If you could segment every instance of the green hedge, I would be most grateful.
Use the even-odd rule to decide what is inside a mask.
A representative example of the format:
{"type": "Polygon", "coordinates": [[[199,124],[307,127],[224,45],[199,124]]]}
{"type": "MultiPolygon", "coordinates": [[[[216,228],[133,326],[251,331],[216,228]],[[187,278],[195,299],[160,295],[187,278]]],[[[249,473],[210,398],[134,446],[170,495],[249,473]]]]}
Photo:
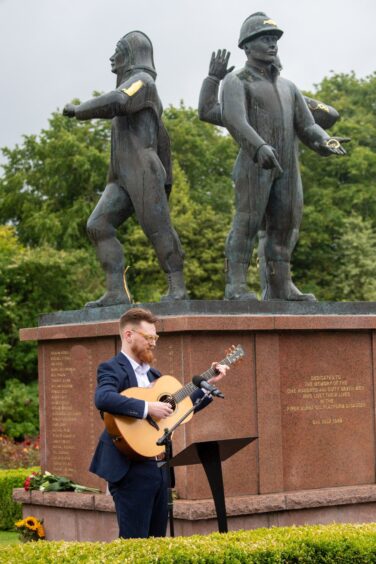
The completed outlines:
{"type": "Polygon", "coordinates": [[[32,468],[28,469],[22,468],[20,469],[4,470],[0,468],[0,530],[5,530],[12,529],[16,520],[20,519],[22,515],[21,504],[15,503],[12,498],[12,493],[14,488],[22,487],[27,476],[33,471],[38,471],[40,468],[32,468]]]}
{"type": "Polygon", "coordinates": [[[109,543],[87,543],[42,541],[0,548],[0,561],[8,564],[67,563],[112,563],[163,564],[178,563],[183,564],[196,563],[227,564],[254,563],[260,564],[289,563],[314,564],[324,563],[359,564],[376,562],[376,524],[364,525],[338,525],[261,529],[250,531],[242,531],[225,534],[216,533],[208,536],[179,537],[174,539],[120,540],[109,543]]]}

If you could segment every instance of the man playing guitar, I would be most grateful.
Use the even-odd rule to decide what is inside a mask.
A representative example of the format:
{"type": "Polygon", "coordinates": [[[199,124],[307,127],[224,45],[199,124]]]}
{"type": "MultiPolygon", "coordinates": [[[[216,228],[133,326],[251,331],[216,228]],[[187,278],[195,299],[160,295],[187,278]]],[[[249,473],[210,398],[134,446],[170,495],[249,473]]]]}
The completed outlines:
{"type": "MultiPolygon", "coordinates": [[[[150,536],[165,537],[168,517],[167,500],[167,479],[165,467],[160,468],[157,463],[158,457],[131,459],[116,447],[116,440],[106,429],[101,436],[89,470],[107,480],[110,492],[114,500],[119,527],[119,536],[123,538],[146,538],[150,536]]],[[[155,324],[157,319],[150,311],[140,308],[131,308],[120,318],[121,352],[108,361],[98,365],[97,386],[95,394],[95,405],[101,412],[140,419],[151,418],[155,421],[169,417],[174,412],[170,404],[160,401],[145,401],[122,394],[126,389],[134,387],[148,387],[161,376],[160,372],[150,366],[154,359],[153,353],[158,339],[155,324]]],[[[225,377],[228,366],[213,362],[212,367],[217,375],[207,381],[212,384],[225,377]]],[[[198,387],[190,397],[193,403],[205,393],[198,387]]],[[[200,409],[210,403],[211,399],[207,398],[202,402],[200,409]]]]}

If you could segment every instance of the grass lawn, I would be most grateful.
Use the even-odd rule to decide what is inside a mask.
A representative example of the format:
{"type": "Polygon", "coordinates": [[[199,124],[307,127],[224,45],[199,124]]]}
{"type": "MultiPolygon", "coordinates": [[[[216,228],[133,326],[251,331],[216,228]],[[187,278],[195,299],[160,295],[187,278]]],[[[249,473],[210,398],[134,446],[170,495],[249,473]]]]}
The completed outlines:
{"type": "Polygon", "coordinates": [[[17,532],[5,531],[0,531],[0,545],[13,544],[17,544],[20,542],[19,539],[18,534],[17,532]]]}

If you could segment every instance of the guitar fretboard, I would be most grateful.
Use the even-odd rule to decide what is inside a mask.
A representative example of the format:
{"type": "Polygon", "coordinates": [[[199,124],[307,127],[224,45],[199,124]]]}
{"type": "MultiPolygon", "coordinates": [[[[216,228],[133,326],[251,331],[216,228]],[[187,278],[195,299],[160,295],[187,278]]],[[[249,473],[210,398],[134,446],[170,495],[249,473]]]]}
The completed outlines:
{"type": "MultiPolygon", "coordinates": [[[[199,388],[192,383],[194,382],[190,382],[183,387],[174,394],[173,395],[174,400],[178,403],[180,402],[188,396],[189,396],[199,388]]],[[[199,377],[207,381],[216,375],[216,371],[214,368],[210,368],[204,372],[199,377]]],[[[218,364],[221,364],[229,366],[234,362],[231,358],[231,354],[219,362],[218,364]]]]}

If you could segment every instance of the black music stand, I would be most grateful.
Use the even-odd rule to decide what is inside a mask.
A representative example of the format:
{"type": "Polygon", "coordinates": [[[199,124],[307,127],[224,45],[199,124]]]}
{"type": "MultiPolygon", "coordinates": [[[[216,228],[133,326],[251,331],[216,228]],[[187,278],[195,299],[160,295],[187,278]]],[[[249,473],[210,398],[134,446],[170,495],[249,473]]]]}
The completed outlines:
{"type": "Polygon", "coordinates": [[[170,466],[181,466],[198,464],[202,464],[206,474],[213,497],[216,510],[218,526],[219,532],[228,532],[224,491],[221,460],[222,462],[258,438],[258,436],[232,439],[224,439],[209,441],[197,442],[190,445],[174,457],[170,462],[170,466]]]}

